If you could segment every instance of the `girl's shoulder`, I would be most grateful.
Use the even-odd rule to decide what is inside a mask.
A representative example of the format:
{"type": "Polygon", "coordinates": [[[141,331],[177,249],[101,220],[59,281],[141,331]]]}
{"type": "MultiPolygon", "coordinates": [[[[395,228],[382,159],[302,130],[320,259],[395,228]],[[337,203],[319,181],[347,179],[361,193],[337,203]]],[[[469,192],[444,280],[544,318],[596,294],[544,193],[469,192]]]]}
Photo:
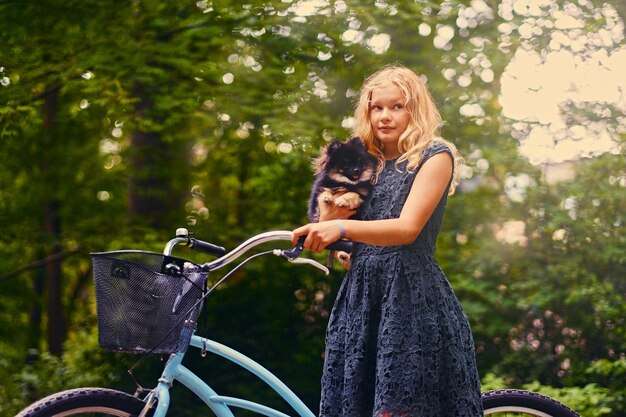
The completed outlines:
{"type": "Polygon", "coordinates": [[[424,149],[421,154],[421,158],[419,162],[418,170],[423,166],[426,161],[435,155],[442,153],[448,153],[452,161],[452,174],[449,187],[448,194],[453,194],[459,181],[458,176],[458,167],[465,161],[454,144],[440,137],[436,137],[429,144],[425,145],[424,149]]]}
{"type": "Polygon", "coordinates": [[[444,152],[448,153],[454,160],[455,153],[451,144],[445,140],[441,138],[436,138],[428,145],[424,149],[421,156],[420,166],[424,163],[430,158],[435,155],[444,152]]]}
{"type": "Polygon", "coordinates": [[[406,166],[407,171],[414,173],[420,170],[426,161],[427,161],[432,157],[440,153],[448,153],[452,159],[453,167],[455,167],[463,159],[458,159],[460,155],[458,153],[455,146],[450,142],[440,137],[436,137],[429,141],[429,143],[422,145],[421,150],[417,150],[411,155],[409,155],[404,159],[408,162],[406,166]]]}

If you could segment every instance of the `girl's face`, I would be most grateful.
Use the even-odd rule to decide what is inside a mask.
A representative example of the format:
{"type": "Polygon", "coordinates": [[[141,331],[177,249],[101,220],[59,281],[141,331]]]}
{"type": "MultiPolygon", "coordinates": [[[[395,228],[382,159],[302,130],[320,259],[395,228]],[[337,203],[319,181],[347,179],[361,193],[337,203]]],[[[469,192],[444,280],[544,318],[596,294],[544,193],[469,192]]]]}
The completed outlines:
{"type": "Polygon", "coordinates": [[[392,83],[386,85],[372,90],[370,105],[370,121],[375,137],[381,142],[383,153],[386,159],[392,159],[400,155],[397,145],[400,137],[408,127],[411,117],[405,107],[405,99],[399,87],[392,83]]]}

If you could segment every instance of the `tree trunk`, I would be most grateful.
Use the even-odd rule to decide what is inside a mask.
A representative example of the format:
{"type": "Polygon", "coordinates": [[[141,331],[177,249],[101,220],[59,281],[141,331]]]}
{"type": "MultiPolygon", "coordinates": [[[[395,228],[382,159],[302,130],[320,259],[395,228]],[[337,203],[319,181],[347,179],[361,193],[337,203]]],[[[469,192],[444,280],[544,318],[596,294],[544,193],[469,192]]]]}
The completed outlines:
{"type": "MultiPolygon", "coordinates": [[[[130,174],[128,186],[128,213],[132,226],[141,225],[162,230],[167,227],[172,227],[171,222],[184,221],[183,203],[184,193],[181,188],[183,179],[188,176],[187,170],[181,146],[164,140],[160,132],[146,131],[136,127],[131,134],[131,145],[129,151],[129,170],[130,174]],[[176,213],[178,207],[181,211],[180,220],[176,218],[172,219],[172,213],[176,213]]],[[[132,90],[138,101],[134,113],[136,125],[140,125],[142,121],[148,120],[158,125],[163,121],[153,111],[154,105],[153,92],[149,92],[142,85],[136,85],[132,90]]]]}
{"type": "MultiPolygon", "coordinates": [[[[45,270],[42,268],[37,268],[32,273],[33,278],[32,289],[34,295],[31,299],[31,307],[29,313],[28,340],[29,351],[27,352],[26,357],[27,363],[37,359],[41,340],[42,313],[42,308],[44,297],[45,270]]],[[[40,258],[46,257],[42,250],[39,257],[40,258]]]]}
{"type": "Polygon", "coordinates": [[[151,132],[145,132],[134,130],[131,135],[130,168],[131,175],[128,184],[129,195],[128,206],[129,214],[132,220],[156,226],[158,222],[158,213],[162,211],[163,200],[159,198],[166,186],[158,177],[157,173],[151,174],[158,168],[158,159],[157,154],[160,153],[161,138],[159,134],[151,132]]]}
{"type": "MultiPolygon", "coordinates": [[[[54,193],[56,186],[53,173],[54,167],[49,155],[45,150],[51,148],[56,137],[56,117],[58,110],[58,96],[60,85],[55,85],[46,92],[43,105],[44,119],[42,170],[42,179],[44,184],[43,209],[43,222],[45,239],[48,256],[61,252],[61,224],[59,212],[60,204],[54,193]]],[[[65,338],[65,326],[62,303],[62,284],[61,261],[60,259],[47,264],[45,268],[45,281],[47,292],[47,338],[49,351],[54,355],[61,355],[65,338]]]]}
{"type": "Polygon", "coordinates": [[[247,195],[245,187],[248,180],[249,172],[249,164],[251,163],[248,152],[240,152],[240,164],[238,174],[238,178],[239,186],[237,192],[237,198],[235,203],[237,208],[237,227],[245,228],[247,218],[246,213],[248,208],[247,205],[247,195]]]}

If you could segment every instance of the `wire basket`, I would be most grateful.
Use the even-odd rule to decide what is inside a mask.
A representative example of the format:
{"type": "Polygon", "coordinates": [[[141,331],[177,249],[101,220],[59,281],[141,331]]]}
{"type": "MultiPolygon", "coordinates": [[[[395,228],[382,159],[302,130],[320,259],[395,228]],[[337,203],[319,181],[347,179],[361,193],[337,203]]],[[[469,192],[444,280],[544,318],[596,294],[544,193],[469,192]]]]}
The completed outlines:
{"type": "Polygon", "coordinates": [[[152,252],[138,251],[115,251],[91,254],[94,270],[94,277],[98,326],[98,338],[100,346],[106,349],[123,352],[138,353],[150,352],[167,354],[177,351],[179,336],[186,318],[190,317],[195,321],[201,309],[193,307],[203,295],[208,272],[204,270],[198,265],[183,259],[152,252]]]}

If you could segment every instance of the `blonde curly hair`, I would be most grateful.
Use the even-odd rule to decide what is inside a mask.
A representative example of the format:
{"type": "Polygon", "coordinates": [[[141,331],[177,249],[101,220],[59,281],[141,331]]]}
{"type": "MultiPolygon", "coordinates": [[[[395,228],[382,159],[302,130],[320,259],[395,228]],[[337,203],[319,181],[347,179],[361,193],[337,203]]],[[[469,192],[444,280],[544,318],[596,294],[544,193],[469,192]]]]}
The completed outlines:
{"type": "Polygon", "coordinates": [[[384,166],[385,160],[381,144],[374,135],[370,119],[370,103],[373,90],[393,84],[400,89],[405,99],[405,109],[411,116],[407,128],[401,135],[398,142],[398,148],[401,154],[396,163],[407,161],[407,171],[413,172],[420,164],[423,152],[434,142],[441,142],[449,147],[453,155],[453,176],[448,194],[453,194],[458,182],[458,169],[463,160],[455,145],[439,136],[442,119],[434,101],[428,89],[423,81],[415,72],[401,65],[390,65],[382,68],[366,78],[361,89],[359,99],[356,105],[354,116],[355,124],[352,134],[361,138],[367,146],[368,151],[378,159],[377,175],[381,172],[384,166]]]}

